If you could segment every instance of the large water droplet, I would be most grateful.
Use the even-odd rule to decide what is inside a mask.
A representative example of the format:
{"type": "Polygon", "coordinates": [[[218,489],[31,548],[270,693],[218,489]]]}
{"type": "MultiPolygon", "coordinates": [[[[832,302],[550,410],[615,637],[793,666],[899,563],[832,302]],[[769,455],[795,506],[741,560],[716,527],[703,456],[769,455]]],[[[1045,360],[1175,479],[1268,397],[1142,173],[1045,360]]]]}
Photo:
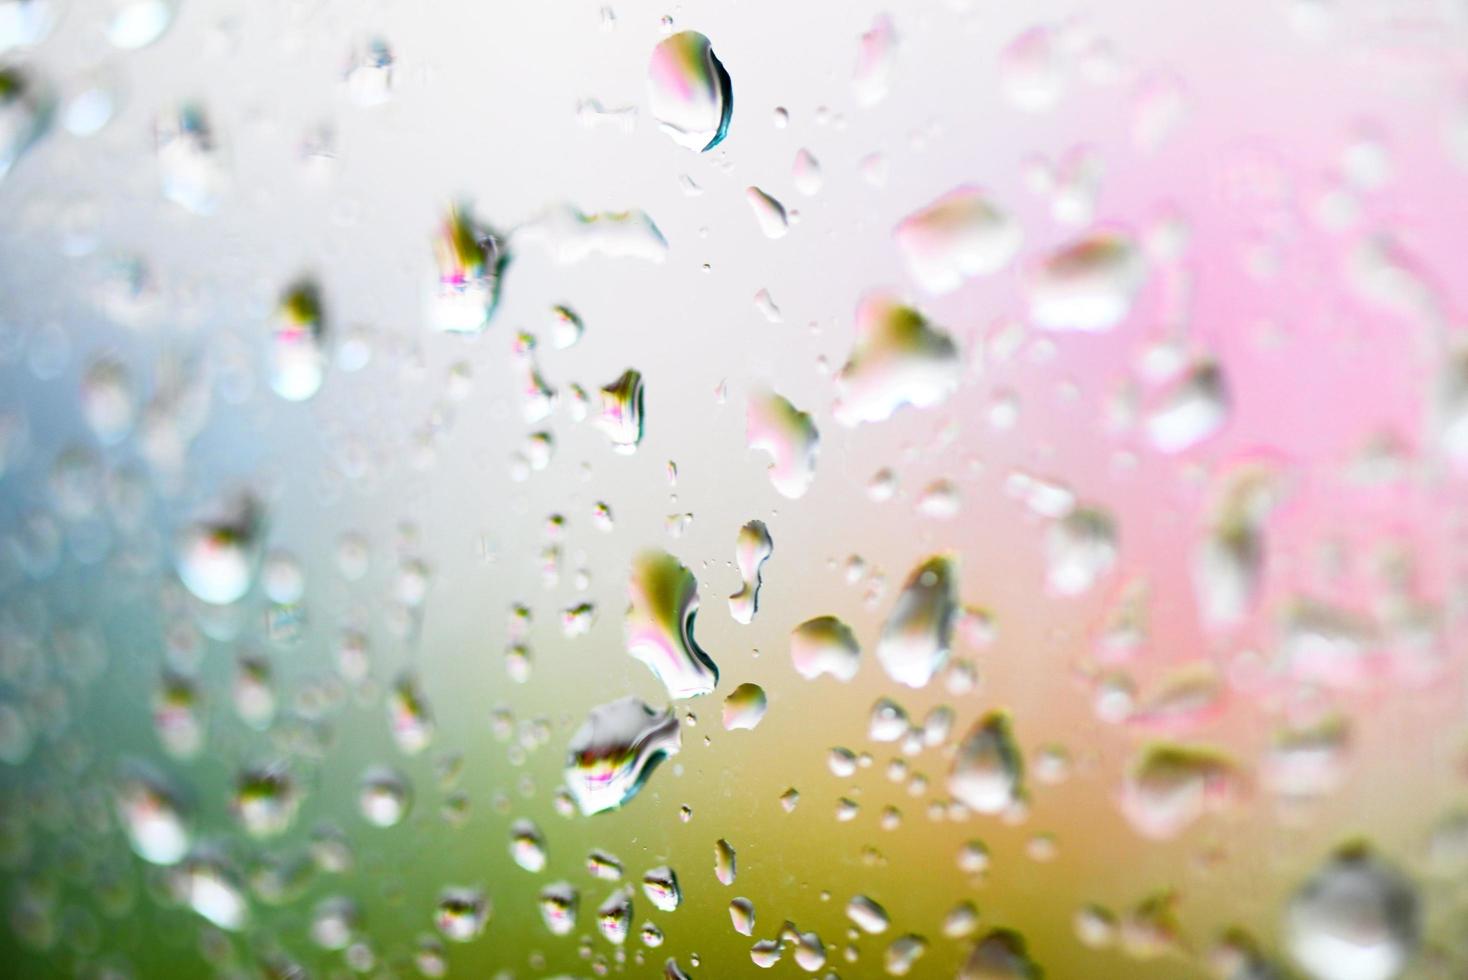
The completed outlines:
{"type": "Polygon", "coordinates": [[[732,82],[725,68],[716,56],[707,37],[695,31],[683,31],[666,38],[655,47],[648,68],[648,94],[651,113],[664,133],[681,146],[699,152],[710,150],[725,138],[732,115],[733,101],[732,82]]]}
{"type": "Polygon", "coordinates": [[[1209,750],[1181,745],[1153,744],[1144,748],[1132,765],[1123,783],[1121,801],[1123,813],[1139,834],[1156,839],[1168,839],[1177,836],[1207,811],[1219,807],[1233,798],[1238,790],[1236,769],[1227,758],[1209,750]]]}
{"type": "Polygon", "coordinates": [[[1400,974],[1414,954],[1420,939],[1421,925],[1418,894],[1410,880],[1363,845],[1350,845],[1336,852],[1292,895],[1285,913],[1285,943],[1294,959],[1313,976],[1326,980],[1387,980],[1400,974]]]}
{"type": "Polygon", "coordinates": [[[681,731],[678,720],[671,710],[660,713],[634,697],[627,697],[594,708],[569,742],[565,775],[568,787],[582,813],[588,815],[618,808],[634,798],[661,759],[678,752],[681,746],[681,731]]]}
{"type": "Polygon", "coordinates": [[[448,887],[441,894],[434,913],[434,923],[445,938],[455,942],[468,942],[478,937],[484,930],[490,917],[491,911],[489,900],[482,889],[475,887],[448,887]]]}
{"type": "Polygon", "coordinates": [[[629,584],[630,605],[625,624],[627,648],[630,655],[646,664],[664,685],[672,699],[688,698],[713,692],[719,673],[714,662],[698,645],[692,631],[699,603],[697,579],[675,557],[665,552],[645,552],[633,560],[629,584]]]}

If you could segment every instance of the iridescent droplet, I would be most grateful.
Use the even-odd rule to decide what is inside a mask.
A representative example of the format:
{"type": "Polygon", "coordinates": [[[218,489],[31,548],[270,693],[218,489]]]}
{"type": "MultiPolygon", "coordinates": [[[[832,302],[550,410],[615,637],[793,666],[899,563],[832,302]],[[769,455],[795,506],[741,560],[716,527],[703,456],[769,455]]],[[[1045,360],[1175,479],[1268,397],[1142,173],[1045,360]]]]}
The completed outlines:
{"type": "Polygon", "coordinates": [[[435,270],[427,296],[427,318],[431,327],[442,332],[477,334],[485,329],[498,304],[501,276],[508,257],[498,237],[478,224],[464,207],[457,206],[450,209],[433,243],[435,270]]]}
{"type": "Polygon", "coordinates": [[[739,591],[729,597],[730,615],[736,622],[747,625],[751,623],[758,609],[759,593],[762,582],[762,566],[772,554],[773,543],[764,521],[754,520],[744,524],[739,533],[736,544],[736,562],[743,584],[739,591]]]}
{"type": "Polygon", "coordinates": [[[629,605],[625,625],[627,650],[632,657],[643,662],[665,686],[671,699],[681,699],[703,695],[713,691],[720,675],[716,664],[697,643],[693,630],[699,604],[697,579],[681,562],[666,552],[648,551],[633,560],[629,581],[629,605]]]}
{"type": "Polygon", "coordinates": [[[675,911],[681,903],[682,895],[677,876],[673,870],[665,865],[650,870],[643,875],[643,890],[654,907],[665,912],[675,911]]]}
{"type": "Polygon", "coordinates": [[[583,814],[589,815],[621,807],[634,797],[663,758],[677,753],[681,746],[681,729],[676,715],[670,710],[660,713],[634,697],[627,697],[593,708],[568,745],[565,779],[573,798],[583,814]]]}
{"type": "Polygon", "coordinates": [[[664,133],[681,146],[697,152],[710,150],[725,138],[731,120],[733,105],[732,81],[706,36],[694,31],[683,31],[665,38],[655,47],[648,66],[648,96],[651,113],[664,133]]]}
{"type": "Polygon", "coordinates": [[[482,889],[475,887],[448,887],[441,894],[434,911],[434,923],[445,938],[455,942],[468,942],[478,937],[484,930],[490,917],[491,911],[489,900],[482,889]]]}
{"type": "Polygon", "coordinates": [[[615,380],[600,389],[600,408],[596,420],[597,427],[607,436],[616,452],[626,454],[635,452],[644,435],[644,386],[641,373],[634,369],[629,368],[615,380]]]}

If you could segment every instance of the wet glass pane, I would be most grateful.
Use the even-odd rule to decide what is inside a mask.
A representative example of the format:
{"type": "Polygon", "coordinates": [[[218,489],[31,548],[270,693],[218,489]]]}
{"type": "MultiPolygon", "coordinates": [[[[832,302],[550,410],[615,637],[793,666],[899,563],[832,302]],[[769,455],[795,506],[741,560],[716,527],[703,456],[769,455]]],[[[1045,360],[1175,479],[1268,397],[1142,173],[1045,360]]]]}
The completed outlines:
{"type": "Polygon", "coordinates": [[[1001,4],[985,0],[637,5],[306,0],[0,0],[0,974],[29,977],[815,977],[1456,978],[1468,974],[1468,739],[1464,633],[1468,578],[1468,88],[1468,7],[1446,0],[1310,0],[1001,4]]]}

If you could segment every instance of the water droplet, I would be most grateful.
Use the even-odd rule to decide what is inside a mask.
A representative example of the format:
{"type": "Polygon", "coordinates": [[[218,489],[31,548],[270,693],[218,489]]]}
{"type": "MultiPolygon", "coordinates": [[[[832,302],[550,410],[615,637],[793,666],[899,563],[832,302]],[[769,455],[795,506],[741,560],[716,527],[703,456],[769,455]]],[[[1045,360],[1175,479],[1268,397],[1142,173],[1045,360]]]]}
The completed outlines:
{"type": "Polygon", "coordinates": [[[644,435],[644,386],[641,373],[630,367],[616,379],[600,389],[600,408],[595,424],[607,436],[616,452],[627,455],[635,452],[644,435]]]}
{"type": "Polygon", "coordinates": [[[948,790],[973,811],[986,814],[997,814],[1006,811],[1023,798],[1023,760],[1013,734],[1009,715],[996,711],[987,714],[974,725],[959,744],[948,779],[948,790]]]}
{"type": "Polygon", "coordinates": [[[1117,533],[1115,523],[1108,513],[1092,507],[1079,507],[1052,525],[1046,539],[1047,581],[1052,591],[1063,596],[1076,596],[1087,592],[1114,567],[1117,556],[1117,533]]]}
{"type": "Polygon", "coordinates": [[[1218,808],[1236,796],[1239,790],[1237,773],[1232,763],[1223,755],[1201,748],[1167,744],[1152,744],[1143,748],[1128,772],[1121,791],[1121,804],[1124,815],[1139,833],[1152,839],[1167,839],[1177,836],[1207,811],[1218,808]]]}
{"type": "Polygon", "coordinates": [[[542,246],[555,262],[569,267],[596,254],[610,258],[639,258],[650,263],[662,263],[668,255],[668,244],[657,224],[642,211],[604,211],[598,214],[586,214],[566,204],[548,209],[533,220],[515,229],[515,239],[542,246]]]}
{"type": "Polygon", "coordinates": [[[545,887],[539,894],[538,905],[544,925],[553,935],[560,936],[568,935],[576,928],[579,906],[579,892],[567,882],[558,882],[545,887]]]}
{"type": "Polygon", "coordinates": [[[212,132],[200,111],[194,106],[184,106],[175,113],[161,117],[155,127],[155,139],[163,196],[195,214],[207,217],[216,211],[228,178],[212,132]]]}
{"type": "Polygon", "coordinates": [[[114,795],[114,803],[119,822],[126,833],[133,850],[146,862],[163,866],[173,865],[184,858],[190,848],[191,834],[178,798],[162,777],[139,764],[132,764],[125,769],[117,784],[114,795]]]}
{"type": "Polygon", "coordinates": [[[768,239],[781,239],[788,231],[788,217],[784,206],[776,199],[757,187],[751,186],[746,189],[746,198],[751,207],[761,231],[768,239]]]}
{"type": "Polygon", "coordinates": [[[918,960],[927,952],[928,944],[926,939],[915,934],[906,934],[893,940],[886,949],[884,956],[884,968],[886,973],[892,976],[905,976],[910,973],[918,960]]]}
{"type": "Polygon", "coordinates": [[[223,859],[212,854],[195,854],[183,866],[183,892],[190,907],[198,914],[219,928],[229,931],[241,931],[248,923],[249,909],[247,900],[236,875],[223,859]]]}
{"type": "Polygon", "coordinates": [[[1218,433],[1227,421],[1229,413],[1229,393],[1221,367],[1213,362],[1203,362],[1193,367],[1164,397],[1161,403],[1147,418],[1146,426],[1149,439],[1154,448],[1164,453],[1177,453],[1191,448],[1218,433]]]}
{"type": "Polygon", "coordinates": [[[217,605],[226,605],[236,602],[250,590],[259,564],[264,529],[263,509],[253,496],[243,495],[215,506],[215,516],[193,523],[181,534],[176,545],[176,566],[180,580],[193,595],[204,602],[217,605]]]}
{"type": "Polygon", "coordinates": [[[891,17],[884,13],[876,16],[869,30],[862,34],[859,40],[857,60],[852,78],[853,91],[858,105],[871,106],[885,99],[889,91],[892,72],[898,45],[898,39],[891,17]]]}
{"type": "Polygon", "coordinates": [[[911,726],[909,716],[905,709],[890,699],[884,697],[874,703],[869,716],[868,737],[873,741],[886,743],[901,740],[909,731],[911,726]]]}
{"type": "Polygon", "coordinates": [[[449,887],[442,891],[435,910],[434,923],[446,939],[456,942],[470,942],[483,933],[491,914],[490,904],[482,889],[467,887],[449,887]]]}
{"type": "Polygon", "coordinates": [[[323,313],[319,292],[314,284],[306,282],[295,286],[286,292],[276,313],[271,335],[269,361],[270,384],[275,393],[289,402],[303,401],[315,395],[323,383],[327,357],[322,347],[324,331],[323,313]]]}
{"type": "Polygon", "coordinates": [[[20,157],[46,130],[50,108],[32,80],[14,68],[0,68],[0,180],[5,177],[20,157]]]}
{"type": "Polygon", "coordinates": [[[624,944],[630,931],[631,921],[633,917],[633,898],[631,889],[623,887],[613,892],[597,909],[597,926],[603,937],[613,944],[620,945],[624,944]]]}
{"type": "Polygon", "coordinates": [[[734,883],[737,873],[737,865],[735,849],[726,839],[721,838],[715,843],[714,853],[715,876],[722,885],[729,886],[734,883]]]}
{"type": "Polygon", "coordinates": [[[650,110],[663,132],[681,146],[697,152],[707,151],[718,145],[726,136],[732,115],[733,103],[732,82],[723,65],[716,56],[707,37],[695,31],[683,31],[665,38],[655,46],[648,68],[648,93],[650,110]]]}
{"type": "Polygon", "coordinates": [[[693,631],[698,604],[698,583],[693,574],[674,557],[666,552],[644,552],[633,561],[629,584],[630,605],[626,618],[626,638],[628,653],[635,659],[643,661],[667,689],[671,699],[682,699],[713,692],[719,676],[718,667],[696,641],[693,631]]]}
{"type": "Polygon", "coordinates": [[[1042,111],[1055,105],[1064,93],[1067,81],[1061,53],[1056,42],[1055,32],[1045,26],[1037,26],[1021,33],[1010,42],[1001,53],[999,68],[1001,85],[1005,95],[1014,106],[1025,111],[1042,111]]]}
{"type": "Polygon", "coordinates": [[[845,623],[833,616],[821,616],[803,622],[792,631],[790,643],[791,658],[796,672],[808,680],[828,674],[843,682],[850,682],[857,674],[860,658],[860,648],[852,631],[845,623]]]}
{"type": "Polygon", "coordinates": [[[113,0],[111,17],[107,30],[107,38],[115,47],[125,50],[137,50],[152,43],[162,36],[171,24],[176,11],[176,0],[113,0]]]}
{"type": "Polygon", "coordinates": [[[261,839],[275,837],[284,833],[293,822],[301,801],[301,793],[285,766],[272,766],[247,769],[237,777],[231,809],[237,821],[250,836],[261,839]]]}
{"type": "Polygon", "coordinates": [[[0,5],[0,54],[5,54],[13,50],[32,47],[44,40],[50,33],[57,16],[52,0],[4,0],[0,5]]]}
{"type": "Polygon", "coordinates": [[[865,895],[856,895],[848,903],[845,910],[847,918],[863,931],[869,934],[879,934],[886,931],[890,926],[890,917],[883,907],[865,895]]]}
{"type": "Polygon", "coordinates": [[[758,609],[759,593],[762,582],[762,566],[772,554],[773,544],[764,521],[754,520],[745,524],[740,530],[736,544],[736,562],[743,583],[741,589],[729,597],[731,617],[737,622],[746,625],[751,623],[758,609]]]}
{"type": "Polygon", "coordinates": [[[359,106],[368,107],[380,105],[390,100],[394,81],[394,58],[388,43],[383,38],[373,38],[355,49],[350,56],[344,78],[345,87],[349,97],[359,106]]]}
{"type": "Polygon", "coordinates": [[[1015,932],[1005,929],[996,929],[989,932],[977,943],[959,972],[957,980],[1040,980],[1043,974],[1039,966],[1029,957],[1026,944],[1022,936],[1015,932]]]}
{"type": "Polygon", "coordinates": [[[407,814],[411,801],[409,785],[401,774],[387,767],[375,766],[368,769],[363,775],[359,790],[358,801],[359,810],[366,821],[374,826],[384,828],[396,826],[407,814]]]}
{"type": "Polygon", "coordinates": [[[854,348],[836,378],[837,396],[833,414],[840,423],[849,426],[888,419],[901,407],[929,408],[943,403],[957,388],[961,370],[957,348],[947,333],[929,324],[921,314],[881,294],[866,296],[857,307],[854,348]]]}
{"type": "Polygon", "coordinates": [[[1285,911],[1285,943],[1292,956],[1310,975],[1326,980],[1387,980],[1400,974],[1416,951],[1422,929],[1417,891],[1410,881],[1365,845],[1348,845],[1331,856],[1292,896],[1285,911]]]}
{"type": "Polygon", "coordinates": [[[741,897],[731,900],[729,907],[729,912],[733,929],[740,935],[752,936],[756,920],[756,914],[754,905],[749,899],[741,897]]]}
{"type": "Polygon", "coordinates": [[[635,796],[660,761],[666,756],[676,754],[681,746],[681,728],[672,710],[660,713],[634,697],[627,697],[594,708],[570,741],[565,776],[570,791],[582,813],[589,815],[623,806],[635,796]]]}
{"type": "Polygon", "coordinates": [[[795,500],[805,494],[814,478],[819,444],[819,434],[809,414],[800,411],[786,399],[771,391],[750,394],[746,419],[746,438],[749,449],[768,453],[772,460],[769,469],[771,482],[779,494],[795,500]]]}
{"type": "Polygon", "coordinates": [[[758,726],[767,709],[767,698],[763,689],[757,684],[745,683],[738,687],[725,698],[722,721],[725,729],[729,731],[740,730],[751,730],[758,726]]]}
{"type": "Polygon", "coordinates": [[[1052,253],[1032,272],[1029,282],[1030,317],[1039,327],[1061,331],[1103,332],[1111,330],[1125,319],[1145,278],[1146,270],[1141,252],[1129,237],[1117,231],[1097,231],[1052,253]]]}
{"type": "Polygon", "coordinates": [[[951,648],[952,630],[957,609],[957,589],[955,559],[951,556],[941,555],[929,558],[911,572],[885,624],[876,648],[876,657],[892,679],[912,688],[924,688],[946,662],[951,648]]]}
{"type": "Polygon", "coordinates": [[[813,196],[819,192],[823,185],[823,176],[821,166],[817,158],[808,150],[803,148],[797,152],[792,169],[792,181],[797,191],[805,196],[813,196]]]}
{"type": "Polygon", "coordinates": [[[682,896],[676,873],[666,865],[647,871],[643,877],[643,889],[650,902],[660,911],[669,912],[675,911],[680,905],[682,896]]]}
{"type": "Polygon", "coordinates": [[[534,822],[527,819],[520,819],[511,824],[509,851],[512,858],[519,867],[532,873],[538,873],[544,869],[547,861],[546,846],[544,836],[534,822]]]}
{"type": "Polygon", "coordinates": [[[449,210],[433,242],[435,269],[427,294],[427,320],[433,329],[444,332],[478,334],[485,329],[498,304],[501,274],[508,258],[498,237],[478,224],[465,207],[455,206],[449,210]]]}
{"type": "Polygon", "coordinates": [[[894,231],[894,237],[912,276],[929,292],[941,294],[955,290],[968,278],[996,273],[1008,265],[1018,251],[1022,237],[1020,226],[981,189],[963,184],[901,220],[894,231]]]}
{"type": "Polygon", "coordinates": [[[436,728],[428,703],[415,676],[410,673],[403,673],[396,681],[387,699],[387,708],[390,726],[395,741],[401,751],[408,755],[416,755],[425,750],[432,742],[436,728]]]}

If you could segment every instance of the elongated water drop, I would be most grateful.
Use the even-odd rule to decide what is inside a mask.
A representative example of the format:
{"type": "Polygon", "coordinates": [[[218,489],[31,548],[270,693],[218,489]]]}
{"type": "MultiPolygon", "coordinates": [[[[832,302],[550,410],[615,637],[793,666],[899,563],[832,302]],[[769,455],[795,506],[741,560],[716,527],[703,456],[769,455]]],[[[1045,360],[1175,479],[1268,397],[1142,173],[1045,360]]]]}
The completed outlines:
{"type": "Polygon", "coordinates": [[[683,31],[665,38],[655,47],[648,66],[648,96],[651,113],[664,133],[681,146],[699,152],[710,150],[725,138],[731,120],[733,105],[732,81],[706,36],[694,31],[683,31]]]}
{"type": "Polygon", "coordinates": [[[941,555],[927,559],[911,572],[884,627],[876,649],[877,658],[891,679],[913,688],[924,688],[947,661],[951,647],[953,625],[958,605],[955,561],[951,556],[941,555]]]}
{"type": "Polygon", "coordinates": [[[630,605],[626,617],[625,631],[628,654],[646,664],[674,700],[712,693],[720,675],[716,664],[698,644],[693,633],[695,616],[699,605],[697,581],[693,574],[674,557],[666,552],[645,552],[633,560],[629,584],[630,605]]]}
{"type": "Polygon", "coordinates": [[[321,299],[314,284],[307,282],[295,286],[286,292],[276,313],[271,335],[269,355],[269,378],[272,389],[286,401],[301,401],[311,398],[321,387],[325,375],[326,355],[322,345],[325,331],[321,299]]]}
{"type": "Polygon", "coordinates": [[[980,719],[959,744],[948,779],[948,789],[957,799],[976,812],[987,814],[1003,813],[1023,797],[1023,762],[1013,734],[1009,715],[995,710],[980,719]]]}
{"type": "Polygon", "coordinates": [[[749,449],[768,453],[772,461],[769,467],[770,479],[778,493],[795,500],[805,494],[814,478],[820,436],[809,414],[800,411],[790,402],[772,391],[750,394],[746,418],[746,438],[749,449]]]}
{"type": "Polygon", "coordinates": [[[607,436],[616,452],[626,454],[635,452],[644,435],[644,386],[641,373],[630,367],[616,379],[600,389],[600,408],[594,424],[607,436]]]}
{"type": "Polygon", "coordinates": [[[764,521],[753,520],[745,524],[740,530],[736,544],[736,561],[743,583],[739,591],[729,597],[730,614],[736,622],[747,625],[751,622],[758,609],[759,593],[762,582],[761,568],[773,552],[773,543],[764,521]]]}
{"type": "Polygon", "coordinates": [[[179,537],[176,550],[176,565],[180,579],[189,591],[202,601],[217,605],[227,605],[241,599],[251,588],[261,560],[264,525],[263,508],[252,495],[245,494],[215,506],[213,516],[190,525],[179,537]]]}
{"type": "Polygon", "coordinates": [[[427,295],[427,318],[431,327],[442,332],[477,334],[485,329],[498,304],[500,279],[507,257],[498,238],[478,224],[465,207],[456,206],[450,209],[433,241],[435,271],[427,295]]]}

